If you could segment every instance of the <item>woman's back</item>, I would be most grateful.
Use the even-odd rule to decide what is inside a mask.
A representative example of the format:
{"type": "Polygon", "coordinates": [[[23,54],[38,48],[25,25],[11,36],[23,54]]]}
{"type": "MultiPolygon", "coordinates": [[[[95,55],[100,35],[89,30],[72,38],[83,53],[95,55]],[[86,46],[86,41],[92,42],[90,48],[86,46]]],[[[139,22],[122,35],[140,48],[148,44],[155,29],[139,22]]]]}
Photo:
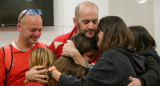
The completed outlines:
{"type": "MultiPolygon", "coordinates": [[[[104,78],[99,82],[102,83],[103,79],[105,80],[104,84],[109,82],[113,85],[113,82],[115,86],[126,86],[129,82],[130,84],[129,78],[128,80],[129,76],[137,77],[137,75],[141,75],[144,71],[142,64],[144,63],[140,63],[143,62],[144,58],[144,57],[134,54],[133,55],[134,50],[131,50],[124,47],[119,47],[117,48],[112,49],[114,50],[110,50],[103,52],[97,61],[100,62],[102,62],[101,65],[93,67],[93,70],[98,68],[102,68],[104,71],[103,70],[104,74],[105,75],[101,74],[94,74],[97,75],[102,75],[100,76],[94,76],[96,77],[100,77],[104,78]],[[107,73],[112,72],[110,75],[110,77],[105,77],[103,76],[108,76],[108,74],[105,74],[105,72],[107,73]],[[108,78],[108,82],[107,81],[108,78]]],[[[92,74],[90,75],[89,73],[89,76],[93,76],[92,74]]],[[[102,69],[98,69],[100,70],[102,69]]],[[[101,73],[100,71],[99,73],[101,73]]]]}

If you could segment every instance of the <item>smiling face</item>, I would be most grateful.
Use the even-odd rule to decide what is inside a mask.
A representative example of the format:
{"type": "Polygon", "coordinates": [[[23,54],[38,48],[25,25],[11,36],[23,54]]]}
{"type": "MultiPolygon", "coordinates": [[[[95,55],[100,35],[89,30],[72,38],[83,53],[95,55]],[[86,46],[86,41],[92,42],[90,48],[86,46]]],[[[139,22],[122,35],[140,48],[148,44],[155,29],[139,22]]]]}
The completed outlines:
{"type": "Polygon", "coordinates": [[[78,28],[78,32],[80,33],[84,33],[87,37],[91,38],[94,37],[97,29],[98,23],[98,11],[96,7],[84,6],[83,4],[81,7],[80,5],[79,12],[79,16],[78,16],[74,18],[74,22],[75,26],[79,27],[78,28]]]}
{"type": "Polygon", "coordinates": [[[25,17],[21,20],[21,24],[20,22],[17,27],[18,27],[18,31],[20,32],[20,36],[21,40],[22,40],[27,43],[31,44],[35,44],[38,40],[41,35],[42,25],[42,20],[40,16],[41,15],[36,14],[34,15],[26,14],[25,17]]]}

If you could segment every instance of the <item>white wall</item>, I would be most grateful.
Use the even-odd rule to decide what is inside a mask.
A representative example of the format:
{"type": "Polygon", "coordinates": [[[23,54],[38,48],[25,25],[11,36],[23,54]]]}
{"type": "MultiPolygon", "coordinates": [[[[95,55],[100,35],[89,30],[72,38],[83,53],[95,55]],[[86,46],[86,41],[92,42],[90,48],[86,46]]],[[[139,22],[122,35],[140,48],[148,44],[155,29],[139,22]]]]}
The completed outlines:
{"type": "Polygon", "coordinates": [[[154,34],[155,32],[154,36],[157,44],[157,50],[160,55],[160,37],[159,39],[160,35],[160,10],[159,12],[160,6],[160,0],[154,0],[154,27],[155,25],[154,34]]]}
{"type": "MultiPolygon", "coordinates": [[[[96,4],[99,8],[99,18],[100,18],[104,16],[108,15],[108,0],[54,0],[54,26],[44,26],[42,31],[42,35],[39,40],[39,41],[47,44],[48,45],[52,42],[55,37],[60,35],[71,31],[74,25],[73,24],[74,11],[76,6],[79,2],[86,1],[90,1],[96,4]]],[[[0,47],[4,46],[5,45],[10,44],[10,43],[18,38],[18,33],[19,35],[18,31],[17,31],[15,26],[10,27],[2,28],[0,26],[0,47]]]]}
{"type": "Polygon", "coordinates": [[[137,0],[110,0],[109,3],[109,15],[117,15],[121,17],[126,23],[128,26],[137,25],[141,25],[147,28],[147,30],[152,34],[150,35],[155,36],[153,35],[154,33],[154,24],[153,26],[154,21],[154,17],[153,8],[154,10],[153,6],[153,2],[149,2],[141,4],[137,3],[137,0]]]}
{"type": "Polygon", "coordinates": [[[137,3],[137,0],[109,0],[109,15],[115,15],[119,16],[125,21],[128,26],[137,25],[141,25],[145,27],[154,38],[156,42],[157,46],[156,50],[160,55],[160,38],[159,40],[160,34],[160,10],[159,12],[160,6],[160,0],[148,0],[149,2],[141,4],[137,3]]]}

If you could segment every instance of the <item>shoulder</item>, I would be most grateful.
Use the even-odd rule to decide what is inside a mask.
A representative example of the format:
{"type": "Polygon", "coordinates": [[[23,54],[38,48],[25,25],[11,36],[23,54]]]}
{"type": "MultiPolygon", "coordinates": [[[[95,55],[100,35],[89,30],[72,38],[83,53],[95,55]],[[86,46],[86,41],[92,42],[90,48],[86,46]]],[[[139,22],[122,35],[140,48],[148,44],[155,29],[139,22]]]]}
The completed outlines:
{"type": "Polygon", "coordinates": [[[152,49],[148,50],[146,50],[139,54],[140,55],[146,57],[146,59],[154,59],[158,62],[160,62],[160,57],[156,51],[152,49]]]}
{"type": "Polygon", "coordinates": [[[10,45],[6,45],[0,48],[0,55],[4,53],[6,51],[10,51],[11,48],[13,48],[12,44],[8,44],[10,45]]]}
{"type": "Polygon", "coordinates": [[[61,36],[56,37],[50,45],[49,48],[50,49],[54,51],[55,51],[56,48],[60,45],[64,43],[68,38],[70,34],[71,33],[66,33],[68,34],[59,35],[61,36]]]}
{"type": "Polygon", "coordinates": [[[3,50],[1,46],[0,51],[0,53],[3,53],[3,50]]]}
{"type": "Polygon", "coordinates": [[[68,34],[65,34],[58,36],[54,39],[49,47],[49,48],[55,45],[55,42],[60,43],[62,44],[66,39],[67,41],[67,39],[70,34],[71,33],[66,33],[68,34]]]}
{"type": "Polygon", "coordinates": [[[108,55],[111,56],[116,54],[114,53],[119,53],[119,51],[115,50],[106,50],[108,51],[104,51],[102,54],[102,56],[108,55]]]}
{"type": "Polygon", "coordinates": [[[49,47],[45,44],[40,42],[37,42],[38,46],[38,47],[43,48],[47,48],[49,47]]]}
{"type": "Polygon", "coordinates": [[[119,56],[123,54],[119,52],[121,51],[113,50],[106,50],[108,51],[104,51],[99,57],[99,60],[103,60],[108,61],[114,59],[112,58],[117,58],[119,56]]]}
{"type": "Polygon", "coordinates": [[[2,48],[0,48],[0,58],[2,62],[2,58],[4,61],[4,52],[2,48]]]}

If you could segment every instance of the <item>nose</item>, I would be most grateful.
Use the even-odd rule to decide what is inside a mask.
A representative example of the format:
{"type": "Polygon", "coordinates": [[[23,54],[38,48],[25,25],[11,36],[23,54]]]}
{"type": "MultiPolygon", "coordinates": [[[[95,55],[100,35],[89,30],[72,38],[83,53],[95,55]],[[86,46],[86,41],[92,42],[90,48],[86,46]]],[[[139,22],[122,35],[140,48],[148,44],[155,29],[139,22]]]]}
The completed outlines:
{"type": "Polygon", "coordinates": [[[37,30],[34,35],[36,36],[40,36],[41,35],[41,31],[39,31],[37,30]]]}
{"type": "Polygon", "coordinates": [[[95,23],[91,22],[88,24],[88,28],[91,29],[95,29],[94,24],[95,23]]]}

